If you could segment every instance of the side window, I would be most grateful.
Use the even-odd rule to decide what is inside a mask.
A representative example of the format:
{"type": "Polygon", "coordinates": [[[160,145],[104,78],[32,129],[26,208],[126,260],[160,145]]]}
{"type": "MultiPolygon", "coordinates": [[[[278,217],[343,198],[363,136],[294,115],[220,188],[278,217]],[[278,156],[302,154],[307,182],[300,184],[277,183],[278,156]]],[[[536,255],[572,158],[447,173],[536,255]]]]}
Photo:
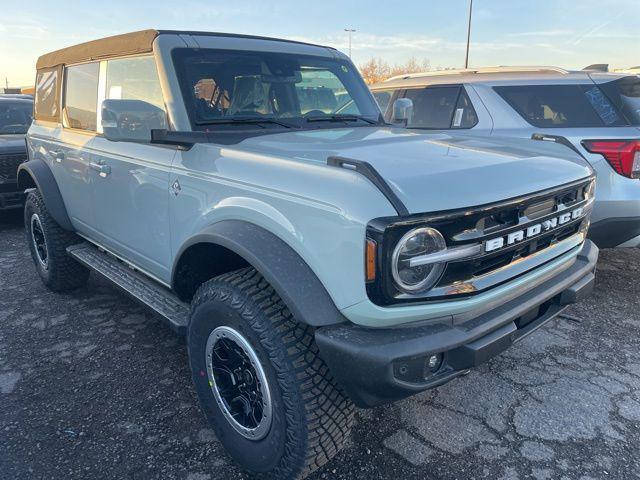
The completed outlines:
{"type": "Polygon", "coordinates": [[[59,94],[59,68],[53,68],[55,69],[43,70],[38,71],[36,78],[35,99],[35,106],[34,111],[36,119],[49,120],[57,121],[59,117],[59,94]]]}
{"type": "Polygon", "coordinates": [[[99,67],[99,63],[89,63],[66,68],[65,83],[65,102],[64,113],[66,126],[73,128],[91,131],[95,131],[97,123],[97,102],[99,67]]]}
{"type": "Polygon", "coordinates": [[[389,105],[393,92],[394,91],[378,91],[372,93],[382,113],[385,114],[389,105]]]}
{"type": "Polygon", "coordinates": [[[627,125],[626,120],[620,116],[617,109],[594,83],[583,84],[534,85],[500,86],[493,87],[496,92],[527,122],[536,127],[555,128],[619,126],[627,125]]]}
{"type": "Polygon", "coordinates": [[[456,129],[469,129],[474,127],[478,122],[478,118],[470,99],[467,94],[464,87],[460,90],[460,94],[454,113],[451,128],[456,129]]]}
{"type": "Polygon", "coordinates": [[[456,108],[461,87],[458,86],[442,87],[437,86],[418,89],[407,90],[405,97],[412,100],[414,107],[412,121],[407,125],[410,127],[432,129],[449,129],[452,123],[454,112],[456,108]]]}
{"type": "Polygon", "coordinates": [[[140,57],[136,58],[115,59],[107,61],[105,99],[140,100],[165,110],[164,102],[154,58],[152,57],[140,57]]]}

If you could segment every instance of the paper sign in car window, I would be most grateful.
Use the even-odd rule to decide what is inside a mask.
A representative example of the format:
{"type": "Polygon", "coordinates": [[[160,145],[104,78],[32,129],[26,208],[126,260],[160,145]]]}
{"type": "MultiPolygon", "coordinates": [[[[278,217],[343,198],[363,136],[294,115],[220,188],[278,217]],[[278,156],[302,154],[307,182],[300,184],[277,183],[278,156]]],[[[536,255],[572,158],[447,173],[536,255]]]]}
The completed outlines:
{"type": "Polygon", "coordinates": [[[593,88],[585,91],[585,95],[594,109],[605,124],[606,125],[610,125],[619,121],[619,117],[613,106],[598,87],[594,86],[593,88]]]}
{"type": "Polygon", "coordinates": [[[460,127],[462,122],[462,117],[464,112],[464,108],[457,108],[455,112],[453,122],[453,127],[460,127]]]}

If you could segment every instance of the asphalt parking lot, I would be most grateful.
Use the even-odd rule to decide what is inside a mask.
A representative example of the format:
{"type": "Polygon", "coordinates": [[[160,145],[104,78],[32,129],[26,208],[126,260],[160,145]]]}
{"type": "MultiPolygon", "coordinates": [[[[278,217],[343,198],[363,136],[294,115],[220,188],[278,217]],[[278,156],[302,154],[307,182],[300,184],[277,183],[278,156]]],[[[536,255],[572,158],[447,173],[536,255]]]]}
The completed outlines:
{"type": "MultiPolygon", "coordinates": [[[[640,477],[640,251],[601,251],[596,292],[589,300],[566,311],[573,319],[558,319],[481,368],[441,388],[383,408],[359,412],[349,445],[335,460],[312,478],[367,479],[388,478],[399,479],[627,479],[640,477]]],[[[0,479],[175,479],[206,480],[243,478],[214,437],[200,413],[189,376],[185,345],[166,326],[107,283],[93,275],[87,287],[67,295],[52,294],[42,286],[33,268],[18,218],[0,225],[0,479]]]]}

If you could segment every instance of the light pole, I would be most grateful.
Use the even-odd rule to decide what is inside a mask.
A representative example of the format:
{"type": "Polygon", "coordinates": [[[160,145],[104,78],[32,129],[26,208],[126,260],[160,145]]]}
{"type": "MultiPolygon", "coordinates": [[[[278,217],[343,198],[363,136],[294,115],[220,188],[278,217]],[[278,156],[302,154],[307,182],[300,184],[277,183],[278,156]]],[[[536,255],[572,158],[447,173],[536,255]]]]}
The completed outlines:
{"type": "Polygon", "coordinates": [[[472,10],[473,0],[470,0],[469,7],[468,27],[467,36],[466,52],[464,69],[468,68],[469,58],[470,38],[471,28],[472,10]]]}
{"type": "Polygon", "coordinates": [[[349,40],[349,56],[351,59],[352,47],[352,33],[356,32],[356,30],[354,29],[349,29],[345,28],[344,31],[347,32],[348,32],[349,40]]]}

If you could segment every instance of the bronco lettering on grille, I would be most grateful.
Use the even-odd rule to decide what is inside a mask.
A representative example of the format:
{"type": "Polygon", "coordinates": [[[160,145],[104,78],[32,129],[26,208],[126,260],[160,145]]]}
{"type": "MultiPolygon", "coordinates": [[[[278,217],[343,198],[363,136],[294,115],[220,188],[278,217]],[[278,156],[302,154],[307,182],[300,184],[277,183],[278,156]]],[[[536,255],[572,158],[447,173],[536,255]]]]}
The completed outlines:
{"type": "Polygon", "coordinates": [[[524,229],[512,232],[507,235],[490,239],[485,242],[485,252],[490,252],[495,251],[518,242],[552,230],[569,222],[577,219],[583,216],[584,212],[584,208],[580,207],[573,210],[565,212],[556,217],[551,218],[537,224],[531,225],[524,229]]]}

